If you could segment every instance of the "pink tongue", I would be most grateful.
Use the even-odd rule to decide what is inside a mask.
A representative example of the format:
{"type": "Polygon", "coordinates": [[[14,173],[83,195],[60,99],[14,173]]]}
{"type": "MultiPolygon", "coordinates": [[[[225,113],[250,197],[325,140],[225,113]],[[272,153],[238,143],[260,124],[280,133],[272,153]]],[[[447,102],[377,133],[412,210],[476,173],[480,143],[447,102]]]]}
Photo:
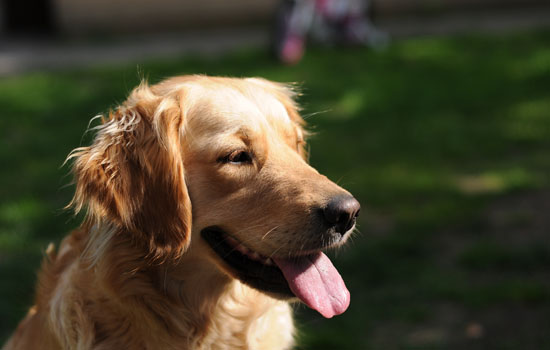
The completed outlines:
{"type": "Polygon", "coordinates": [[[340,275],[327,256],[321,252],[312,255],[294,259],[286,259],[274,258],[275,262],[282,271],[293,293],[307,305],[311,308],[321,313],[324,317],[329,318],[342,313],[348,308],[350,301],[350,294],[345,285],[340,275]]]}

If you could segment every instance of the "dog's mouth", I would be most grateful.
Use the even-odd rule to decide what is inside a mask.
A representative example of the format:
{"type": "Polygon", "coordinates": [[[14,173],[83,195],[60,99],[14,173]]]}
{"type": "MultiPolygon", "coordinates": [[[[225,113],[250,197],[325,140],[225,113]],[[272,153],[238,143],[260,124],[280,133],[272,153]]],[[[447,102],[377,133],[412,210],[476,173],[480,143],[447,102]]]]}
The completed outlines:
{"type": "Polygon", "coordinates": [[[350,295],[340,275],[327,256],[320,251],[312,254],[285,258],[275,256],[271,258],[263,256],[251,250],[226,233],[218,227],[208,227],[201,231],[202,237],[231,270],[240,281],[262,292],[284,298],[298,297],[301,301],[327,318],[343,313],[349,305],[350,295]]]}

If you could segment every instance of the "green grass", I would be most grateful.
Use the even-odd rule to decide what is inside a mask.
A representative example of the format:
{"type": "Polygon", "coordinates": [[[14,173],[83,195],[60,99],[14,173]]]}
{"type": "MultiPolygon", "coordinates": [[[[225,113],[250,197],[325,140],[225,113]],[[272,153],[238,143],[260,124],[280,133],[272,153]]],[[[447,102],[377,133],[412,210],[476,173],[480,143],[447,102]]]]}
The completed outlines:
{"type": "Polygon", "coordinates": [[[337,264],[352,294],[351,308],[343,315],[327,321],[303,307],[298,308],[301,349],[550,349],[550,296],[549,185],[550,163],[550,32],[533,32],[498,36],[468,36],[415,39],[395,42],[383,53],[361,49],[310,49],[301,64],[288,68],[271,61],[262,51],[247,51],[216,58],[185,58],[93,69],[28,74],[0,80],[0,159],[2,163],[0,204],[0,341],[8,336],[31,303],[36,272],[48,241],[57,242],[79,222],[62,209],[72,194],[68,169],[59,167],[70,150],[90,140],[82,136],[90,118],[120,103],[144,74],[152,83],[174,74],[199,73],[236,76],[261,76],[272,80],[300,82],[304,95],[299,99],[315,136],[311,140],[311,164],[355,194],[364,207],[359,222],[361,232],[348,246],[335,254],[337,264]],[[482,325],[482,337],[468,336],[466,330],[471,323],[482,325]]]}

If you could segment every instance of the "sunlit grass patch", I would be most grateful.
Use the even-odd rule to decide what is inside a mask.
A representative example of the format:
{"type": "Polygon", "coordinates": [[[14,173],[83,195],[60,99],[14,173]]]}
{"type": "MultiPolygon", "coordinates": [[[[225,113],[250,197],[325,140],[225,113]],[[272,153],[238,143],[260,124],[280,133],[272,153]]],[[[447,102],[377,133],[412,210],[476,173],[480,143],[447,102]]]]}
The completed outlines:
{"type": "Polygon", "coordinates": [[[544,98],[524,101],[516,105],[511,107],[508,113],[509,115],[506,122],[503,123],[504,131],[508,137],[514,140],[525,141],[550,140],[550,97],[544,98]]]}
{"type": "Polygon", "coordinates": [[[516,168],[488,171],[474,175],[463,175],[455,177],[456,185],[460,192],[470,195],[483,194],[493,194],[504,193],[516,189],[535,187],[543,182],[538,174],[529,173],[525,168],[516,168]]]}

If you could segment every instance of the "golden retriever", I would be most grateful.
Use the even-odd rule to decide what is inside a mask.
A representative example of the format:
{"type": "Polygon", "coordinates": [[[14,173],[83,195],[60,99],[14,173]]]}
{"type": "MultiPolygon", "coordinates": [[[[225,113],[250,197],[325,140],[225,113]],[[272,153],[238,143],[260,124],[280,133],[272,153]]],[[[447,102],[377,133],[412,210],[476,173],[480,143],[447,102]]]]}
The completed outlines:
{"type": "Polygon", "coordinates": [[[33,349],[287,349],[293,346],[293,323],[289,302],[298,299],[328,318],[346,311],[351,298],[340,275],[322,250],[343,244],[353,230],[360,206],[353,196],[308,165],[305,159],[304,121],[298,113],[291,88],[259,78],[240,79],[200,76],[184,76],[169,79],[153,86],[143,83],[132,91],[126,102],[103,118],[92,145],[75,149],[68,157],[73,163],[76,191],[71,204],[77,211],[86,210],[85,223],[62,241],[57,253],[49,246],[39,277],[35,304],[5,346],[6,350],[33,349]]]}

